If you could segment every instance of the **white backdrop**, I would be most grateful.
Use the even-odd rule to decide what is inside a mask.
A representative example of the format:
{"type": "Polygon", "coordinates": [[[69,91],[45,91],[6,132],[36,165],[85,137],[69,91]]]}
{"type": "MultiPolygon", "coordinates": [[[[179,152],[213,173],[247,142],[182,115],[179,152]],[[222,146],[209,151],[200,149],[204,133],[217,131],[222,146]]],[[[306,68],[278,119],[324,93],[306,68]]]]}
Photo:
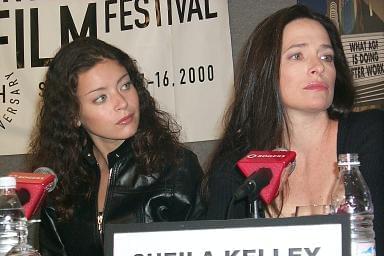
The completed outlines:
{"type": "Polygon", "coordinates": [[[149,90],[159,103],[161,108],[171,113],[182,127],[182,141],[187,142],[217,139],[220,133],[222,115],[228,100],[233,79],[233,73],[227,0],[141,0],[107,1],[46,0],[20,1],[10,0],[0,5],[0,155],[21,154],[26,152],[29,136],[35,120],[36,108],[47,62],[66,40],[72,40],[72,36],[86,36],[91,34],[124,50],[138,61],[139,67],[149,82],[149,90]]]}

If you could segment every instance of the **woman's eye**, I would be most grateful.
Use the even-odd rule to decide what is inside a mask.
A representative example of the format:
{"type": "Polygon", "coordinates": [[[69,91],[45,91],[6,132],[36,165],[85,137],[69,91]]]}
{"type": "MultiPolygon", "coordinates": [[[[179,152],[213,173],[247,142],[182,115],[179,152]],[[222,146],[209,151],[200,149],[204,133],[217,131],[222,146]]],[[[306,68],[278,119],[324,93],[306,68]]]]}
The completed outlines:
{"type": "Polygon", "coordinates": [[[328,62],[333,62],[334,58],[334,56],[332,55],[323,55],[322,57],[321,55],[321,60],[324,60],[328,62]]]}
{"type": "Polygon", "coordinates": [[[132,83],[132,82],[129,81],[129,82],[124,83],[121,87],[122,90],[127,90],[131,87],[132,83]]]}
{"type": "Polygon", "coordinates": [[[299,53],[294,53],[296,54],[292,54],[290,57],[291,60],[297,60],[301,59],[301,54],[299,53]]]}
{"type": "Polygon", "coordinates": [[[99,96],[93,101],[98,104],[105,102],[107,97],[105,96],[107,95],[100,95],[102,96],[99,96]]]}

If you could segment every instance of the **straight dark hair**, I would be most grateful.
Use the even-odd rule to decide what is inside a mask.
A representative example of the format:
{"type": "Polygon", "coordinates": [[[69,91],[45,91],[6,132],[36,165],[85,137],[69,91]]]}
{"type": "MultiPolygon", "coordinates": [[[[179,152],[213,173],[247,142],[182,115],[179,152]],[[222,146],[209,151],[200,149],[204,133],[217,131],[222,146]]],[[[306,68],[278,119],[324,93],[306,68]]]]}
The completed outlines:
{"type": "Polygon", "coordinates": [[[216,170],[220,170],[225,165],[232,166],[251,149],[260,150],[272,150],[278,147],[282,147],[287,138],[282,138],[287,124],[287,118],[279,90],[279,76],[283,31],[286,25],[294,20],[306,18],[319,22],[326,29],[334,51],[334,63],[336,71],[336,77],[333,102],[327,111],[330,118],[334,120],[351,111],[354,101],[354,91],[352,79],[337,28],[328,17],[314,12],[301,4],[279,10],[258,24],[248,39],[240,55],[235,71],[234,91],[233,100],[226,113],[224,120],[224,132],[211,159],[208,169],[208,173],[205,180],[216,170]]]}

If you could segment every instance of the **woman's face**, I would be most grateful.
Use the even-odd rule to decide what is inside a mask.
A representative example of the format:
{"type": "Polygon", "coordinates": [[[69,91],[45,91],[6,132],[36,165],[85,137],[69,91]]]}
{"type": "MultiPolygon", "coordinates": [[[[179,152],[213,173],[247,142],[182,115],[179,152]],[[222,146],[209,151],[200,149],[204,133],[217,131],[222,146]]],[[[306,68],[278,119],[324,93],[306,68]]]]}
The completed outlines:
{"type": "Polygon", "coordinates": [[[319,22],[309,19],[304,18],[295,20],[287,24],[283,31],[282,50],[280,68],[280,91],[283,103],[288,112],[296,111],[313,112],[325,111],[331,105],[333,98],[336,73],[333,59],[334,53],[328,34],[324,28],[319,22]]]}
{"type": "Polygon", "coordinates": [[[80,104],[79,120],[90,136],[95,143],[107,143],[113,147],[120,145],[126,139],[134,135],[137,131],[139,123],[139,100],[137,92],[129,77],[127,70],[117,62],[112,60],[107,59],[100,62],[87,71],[79,74],[78,81],[77,94],[80,104]]]}

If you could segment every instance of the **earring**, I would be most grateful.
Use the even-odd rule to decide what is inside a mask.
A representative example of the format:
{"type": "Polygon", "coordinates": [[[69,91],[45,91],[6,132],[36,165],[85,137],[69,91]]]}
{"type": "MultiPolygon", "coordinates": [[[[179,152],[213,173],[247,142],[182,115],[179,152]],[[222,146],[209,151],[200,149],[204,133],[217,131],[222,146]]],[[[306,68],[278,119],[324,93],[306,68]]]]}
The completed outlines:
{"type": "Polygon", "coordinates": [[[76,125],[78,127],[82,126],[81,125],[81,121],[79,120],[77,120],[76,125]]]}

